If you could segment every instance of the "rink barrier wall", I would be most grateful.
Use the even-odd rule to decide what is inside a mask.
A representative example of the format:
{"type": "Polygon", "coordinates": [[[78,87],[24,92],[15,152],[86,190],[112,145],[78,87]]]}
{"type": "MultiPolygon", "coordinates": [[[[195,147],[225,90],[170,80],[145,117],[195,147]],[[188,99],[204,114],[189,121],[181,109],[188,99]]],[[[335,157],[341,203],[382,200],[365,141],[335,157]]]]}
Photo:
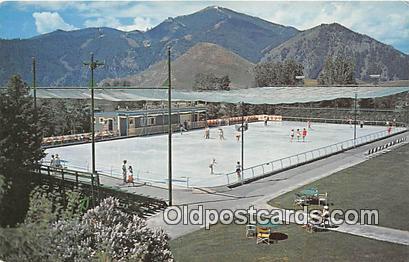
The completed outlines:
{"type": "MultiPolygon", "coordinates": [[[[349,120],[347,119],[334,119],[324,118],[304,117],[299,117],[283,116],[281,121],[289,121],[308,122],[306,121],[322,123],[335,124],[349,124],[349,120]]],[[[356,124],[357,125],[359,125],[361,120],[364,121],[364,125],[386,126],[388,126],[387,121],[376,121],[360,119],[357,119],[356,124]]],[[[407,124],[402,122],[397,122],[393,123],[392,121],[389,122],[393,124],[393,126],[399,127],[403,127],[407,126],[407,124]]],[[[352,119],[352,123],[350,124],[354,125],[354,119],[352,119]]]]}
{"type": "MultiPolygon", "coordinates": [[[[322,159],[338,154],[357,147],[366,145],[370,143],[378,141],[397,135],[402,134],[408,131],[408,129],[396,129],[389,133],[386,131],[381,131],[357,138],[344,141],[330,145],[283,158],[261,164],[244,169],[242,172],[240,182],[235,171],[224,175],[224,186],[232,188],[264,178],[275,174],[284,171],[322,159]]],[[[218,185],[222,186],[223,184],[218,185]]]]}

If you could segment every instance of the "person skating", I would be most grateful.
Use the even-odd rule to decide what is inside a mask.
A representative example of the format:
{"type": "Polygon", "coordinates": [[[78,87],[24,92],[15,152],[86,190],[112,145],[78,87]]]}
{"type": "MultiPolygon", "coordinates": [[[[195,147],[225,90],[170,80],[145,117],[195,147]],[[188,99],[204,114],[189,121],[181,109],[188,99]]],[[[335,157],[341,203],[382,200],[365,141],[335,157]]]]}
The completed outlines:
{"type": "Polygon", "coordinates": [[[241,165],[239,161],[238,161],[236,165],[236,174],[238,178],[239,183],[241,180],[241,165]]]}
{"type": "Polygon", "coordinates": [[[225,140],[224,136],[224,132],[222,128],[217,129],[219,130],[219,139],[221,140],[225,140]]]}
{"type": "Polygon", "coordinates": [[[239,142],[240,141],[241,133],[240,131],[237,131],[235,135],[237,142],[239,142]]]}
{"type": "Polygon", "coordinates": [[[294,129],[291,129],[290,136],[290,142],[292,142],[294,138],[294,129]]]}
{"type": "Polygon", "coordinates": [[[133,186],[134,184],[133,170],[132,166],[129,166],[128,170],[129,170],[127,181],[128,183],[132,183],[133,186]]]}
{"type": "Polygon", "coordinates": [[[301,133],[299,129],[298,128],[296,133],[297,137],[297,141],[299,142],[301,135],[301,133]]]}
{"type": "Polygon", "coordinates": [[[305,139],[307,135],[307,131],[305,127],[302,132],[303,143],[304,141],[305,143],[305,139]]]}
{"type": "Polygon", "coordinates": [[[208,126],[206,126],[205,129],[205,136],[204,134],[205,138],[206,139],[210,139],[210,130],[208,126]]]}
{"type": "Polygon", "coordinates": [[[214,174],[214,167],[216,163],[216,159],[214,158],[213,158],[211,163],[209,165],[210,170],[210,174],[214,174]]]}

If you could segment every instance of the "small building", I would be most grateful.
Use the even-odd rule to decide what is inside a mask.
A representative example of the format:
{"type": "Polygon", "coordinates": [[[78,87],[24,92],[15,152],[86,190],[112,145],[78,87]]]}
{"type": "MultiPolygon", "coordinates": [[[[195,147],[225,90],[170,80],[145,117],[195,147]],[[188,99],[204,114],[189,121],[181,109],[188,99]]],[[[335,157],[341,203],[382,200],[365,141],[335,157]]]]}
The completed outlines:
{"type": "MultiPolygon", "coordinates": [[[[98,133],[109,132],[121,136],[133,136],[155,134],[168,132],[168,108],[159,108],[155,109],[149,109],[130,111],[131,110],[107,112],[95,112],[95,131],[98,133]]],[[[203,128],[206,124],[207,116],[207,111],[206,107],[177,107],[172,109],[171,121],[173,130],[177,131],[182,123],[187,129],[203,128]]]]}

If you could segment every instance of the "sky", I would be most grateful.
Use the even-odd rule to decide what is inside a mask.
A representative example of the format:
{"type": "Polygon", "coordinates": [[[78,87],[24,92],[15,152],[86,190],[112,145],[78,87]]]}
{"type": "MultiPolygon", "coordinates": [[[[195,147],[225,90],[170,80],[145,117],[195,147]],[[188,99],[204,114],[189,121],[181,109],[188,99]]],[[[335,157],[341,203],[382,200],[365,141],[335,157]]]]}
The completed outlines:
{"type": "Polygon", "coordinates": [[[355,31],[372,37],[382,42],[393,46],[404,53],[409,54],[409,1],[350,1],[346,2],[338,1],[199,1],[109,1],[36,1],[14,2],[0,0],[0,39],[27,38],[59,29],[66,30],[75,30],[90,27],[110,27],[125,31],[138,30],[144,31],[157,25],[167,18],[194,13],[208,6],[216,5],[261,18],[271,22],[295,27],[301,30],[309,29],[322,23],[330,23],[337,22],[355,31]]]}

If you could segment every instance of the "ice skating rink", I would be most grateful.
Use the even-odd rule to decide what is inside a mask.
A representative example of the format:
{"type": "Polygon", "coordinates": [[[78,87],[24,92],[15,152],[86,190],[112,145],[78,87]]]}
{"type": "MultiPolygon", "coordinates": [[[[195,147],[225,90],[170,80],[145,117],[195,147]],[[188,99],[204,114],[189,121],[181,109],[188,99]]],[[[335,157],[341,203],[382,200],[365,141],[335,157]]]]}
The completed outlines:
{"type": "MultiPolygon", "coordinates": [[[[236,162],[241,160],[241,142],[237,142],[235,136],[235,126],[223,126],[225,140],[220,140],[217,128],[210,128],[210,139],[204,139],[204,130],[197,130],[186,132],[182,134],[178,133],[173,134],[173,177],[176,185],[186,185],[182,181],[189,177],[189,185],[208,186],[217,185],[222,175],[235,171],[236,162]],[[214,157],[216,161],[214,174],[210,174],[209,165],[214,157]]],[[[296,136],[293,142],[290,142],[290,129],[301,129],[307,126],[305,122],[287,122],[269,122],[267,127],[262,122],[250,123],[244,139],[245,148],[244,167],[254,166],[266,162],[286,157],[353,138],[354,128],[349,125],[337,124],[312,123],[305,142],[298,142],[296,136]]],[[[133,168],[135,178],[162,183],[167,183],[167,135],[158,135],[154,136],[130,138],[96,143],[96,170],[121,177],[121,171],[122,161],[126,159],[133,168]]],[[[50,160],[51,154],[59,154],[60,158],[66,161],[67,168],[91,170],[91,144],[83,144],[50,149],[46,151],[46,160],[50,160]]],[[[357,127],[357,137],[386,130],[386,126],[365,126],[361,128],[357,127]]]]}

